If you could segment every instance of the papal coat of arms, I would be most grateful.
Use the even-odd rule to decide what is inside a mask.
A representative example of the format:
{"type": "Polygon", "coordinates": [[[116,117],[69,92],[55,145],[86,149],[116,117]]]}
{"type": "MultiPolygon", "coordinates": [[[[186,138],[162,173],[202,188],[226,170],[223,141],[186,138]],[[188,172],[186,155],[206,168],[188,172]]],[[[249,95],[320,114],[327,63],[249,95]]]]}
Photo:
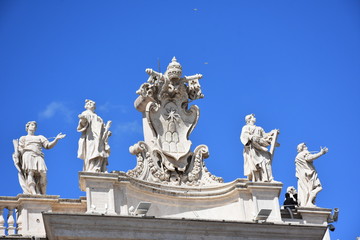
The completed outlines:
{"type": "Polygon", "coordinates": [[[199,114],[199,108],[195,105],[189,106],[190,101],[203,98],[199,82],[203,75],[199,74],[182,77],[182,68],[174,56],[166,71],[163,75],[151,69],[146,69],[146,72],[149,76],[147,82],[143,84],[137,92],[140,96],[136,99],[135,104],[136,109],[143,113],[144,140],[130,147],[130,152],[137,156],[137,165],[134,170],[127,171],[129,176],[143,180],[166,183],[194,185],[202,185],[222,182],[222,179],[214,176],[207,171],[203,160],[208,157],[208,147],[204,145],[197,146],[194,151],[191,151],[191,142],[188,138],[198,122],[199,114]]]}

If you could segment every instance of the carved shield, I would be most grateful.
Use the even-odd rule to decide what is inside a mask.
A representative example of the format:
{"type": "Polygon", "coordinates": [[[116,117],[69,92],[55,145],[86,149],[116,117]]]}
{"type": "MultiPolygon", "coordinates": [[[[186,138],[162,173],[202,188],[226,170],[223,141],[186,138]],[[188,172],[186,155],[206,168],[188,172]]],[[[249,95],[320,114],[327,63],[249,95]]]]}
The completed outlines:
{"type": "Polygon", "coordinates": [[[182,108],[179,102],[170,101],[162,106],[157,106],[160,108],[148,112],[148,120],[150,120],[150,124],[156,136],[159,146],[164,154],[171,157],[177,161],[184,156],[190,151],[191,142],[188,138],[191,132],[194,128],[197,122],[199,114],[199,110],[197,106],[193,106],[188,110],[182,108]]]}

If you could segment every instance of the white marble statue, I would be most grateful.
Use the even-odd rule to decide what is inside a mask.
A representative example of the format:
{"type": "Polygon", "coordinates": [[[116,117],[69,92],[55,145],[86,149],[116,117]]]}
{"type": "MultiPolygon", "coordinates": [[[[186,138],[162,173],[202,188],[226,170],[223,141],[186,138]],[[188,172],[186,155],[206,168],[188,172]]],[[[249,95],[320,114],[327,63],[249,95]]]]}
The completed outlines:
{"type": "Polygon", "coordinates": [[[182,67],[174,57],[168,66],[167,71],[163,74],[147,68],[146,72],[149,76],[147,82],[142,84],[140,88],[136,93],[140,95],[135,102],[135,106],[138,111],[142,112],[143,116],[144,141],[139,142],[130,148],[130,152],[137,156],[137,165],[135,169],[129,171],[127,175],[143,180],[165,183],[195,185],[202,185],[212,183],[218,183],[223,180],[212,175],[207,170],[202,160],[208,156],[208,149],[206,145],[201,145],[195,148],[194,153],[190,149],[192,142],[188,139],[191,133],[197,124],[199,116],[199,108],[195,105],[189,106],[190,102],[204,97],[200,87],[199,80],[203,76],[200,74],[182,77],[182,67]]]}
{"type": "Polygon", "coordinates": [[[277,137],[279,133],[279,130],[273,130],[267,134],[261,127],[255,125],[256,119],[254,114],[250,114],[245,117],[246,125],[242,129],[240,139],[244,146],[243,157],[244,155],[244,175],[248,177],[248,180],[256,182],[269,182],[273,181],[272,168],[271,168],[274,151],[275,147],[280,146],[277,142],[277,137]],[[270,146],[270,149],[267,148],[270,146]]]}
{"type": "Polygon", "coordinates": [[[108,158],[110,154],[110,147],[108,143],[108,139],[111,134],[109,130],[112,121],[108,121],[106,125],[104,123],[102,118],[95,113],[96,104],[94,101],[86,99],[85,102],[85,111],[78,115],[79,119],[80,119],[78,124],[77,131],[82,133],[78,145],[78,158],[84,160],[83,171],[90,172],[107,172],[108,158]]]}
{"type": "Polygon", "coordinates": [[[295,160],[296,170],[296,176],[298,179],[298,198],[299,206],[304,207],[315,207],[315,200],[317,195],[322,189],[322,187],[316,170],[313,164],[313,161],[328,152],[328,148],[321,148],[320,152],[313,154],[309,152],[307,147],[305,143],[300,143],[297,147],[298,153],[295,160]]]}
{"type": "Polygon", "coordinates": [[[47,180],[46,173],[47,173],[47,169],[44,158],[44,155],[41,148],[49,149],[53,148],[57,144],[58,140],[63,138],[67,135],[60,133],[58,134],[53,141],[49,142],[48,139],[41,135],[34,135],[37,128],[37,124],[35,121],[31,121],[26,124],[26,130],[28,134],[26,136],[22,136],[19,140],[13,140],[15,151],[13,155],[13,159],[16,167],[19,173],[19,181],[22,188],[24,194],[39,194],[46,195],[47,180]]]}

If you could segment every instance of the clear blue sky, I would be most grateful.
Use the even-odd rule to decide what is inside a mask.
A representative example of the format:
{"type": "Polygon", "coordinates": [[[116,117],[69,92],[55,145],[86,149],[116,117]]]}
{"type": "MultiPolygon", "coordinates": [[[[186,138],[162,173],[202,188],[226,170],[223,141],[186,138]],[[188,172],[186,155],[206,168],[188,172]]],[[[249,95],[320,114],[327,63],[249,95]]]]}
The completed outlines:
{"type": "MultiPolygon", "coordinates": [[[[158,69],[158,61],[163,72],[174,55],[182,65],[184,75],[203,74],[201,85],[206,98],[192,102],[199,106],[201,111],[199,122],[191,137],[194,147],[202,143],[209,146],[210,158],[205,161],[212,174],[223,177],[226,182],[243,177],[243,147],[238,138],[246,115],[255,112],[259,125],[268,131],[277,127],[281,132],[279,139],[281,147],[276,150],[273,168],[275,179],[284,183],[284,187],[297,185],[294,162],[297,143],[306,142],[310,150],[319,150],[320,146],[328,146],[329,152],[315,162],[323,188],[317,199],[317,206],[329,208],[340,207],[340,217],[331,238],[346,240],[360,236],[359,150],[360,146],[360,1],[313,1],[271,1],[267,0],[243,1],[81,1],[12,1],[1,0],[0,5],[0,99],[2,103],[0,146],[1,185],[0,196],[15,196],[21,192],[11,155],[13,151],[12,140],[26,134],[25,123],[33,119],[38,122],[38,134],[53,138],[59,132],[67,133],[67,137],[51,150],[44,150],[48,169],[48,194],[59,195],[63,198],[77,198],[86,194],[78,188],[78,173],[82,168],[82,160],[76,158],[77,142],[80,134],[76,132],[77,116],[82,111],[86,97],[97,102],[97,113],[106,121],[113,120],[111,143],[112,153],[109,160],[109,170],[126,171],[135,167],[136,160],[128,151],[129,146],[142,139],[141,115],[133,106],[138,87],[147,80],[146,68],[158,69]]],[[[282,204],[284,191],[279,198],[282,204]]]]}

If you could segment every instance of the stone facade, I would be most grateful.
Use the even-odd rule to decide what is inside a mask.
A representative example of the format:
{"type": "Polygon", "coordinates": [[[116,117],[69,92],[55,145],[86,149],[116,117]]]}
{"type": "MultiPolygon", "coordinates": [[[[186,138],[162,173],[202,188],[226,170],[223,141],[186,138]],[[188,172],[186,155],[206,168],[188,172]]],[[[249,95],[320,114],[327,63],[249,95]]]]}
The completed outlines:
{"type": "Polygon", "coordinates": [[[257,183],[249,182],[243,179],[238,179],[232,182],[204,187],[193,187],[169,186],[155,183],[151,183],[129,177],[124,173],[120,172],[107,174],[83,173],[79,173],[81,190],[86,191],[87,199],[87,212],[97,214],[122,215],[128,216],[130,206],[136,207],[139,202],[151,202],[151,206],[147,214],[149,216],[153,216],[157,218],[167,217],[182,218],[190,218],[218,220],[241,221],[253,221],[260,210],[261,209],[271,209],[272,211],[267,221],[277,222],[281,222],[280,210],[278,198],[282,187],[282,183],[257,183]]]}
{"type": "Polygon", "coordinates": [[[114,216],[75,214],[44,213],[44,218],[48,236],[49,239],[67,240],[74,239],[84,240],[93,239],[100,239],[105,240],[109,239],[144,240],[206,240],[237,240],[241,239],[254,240],[267,240],[271,239],[282,240],[288,239],[297,240],[307,240],[322,239],[326,230],[326,226],[312,225],[292,225],[281,223],[262,223],[235,221],[223,221],[190,219],[158,218],[123,216],[114,216]]]}

